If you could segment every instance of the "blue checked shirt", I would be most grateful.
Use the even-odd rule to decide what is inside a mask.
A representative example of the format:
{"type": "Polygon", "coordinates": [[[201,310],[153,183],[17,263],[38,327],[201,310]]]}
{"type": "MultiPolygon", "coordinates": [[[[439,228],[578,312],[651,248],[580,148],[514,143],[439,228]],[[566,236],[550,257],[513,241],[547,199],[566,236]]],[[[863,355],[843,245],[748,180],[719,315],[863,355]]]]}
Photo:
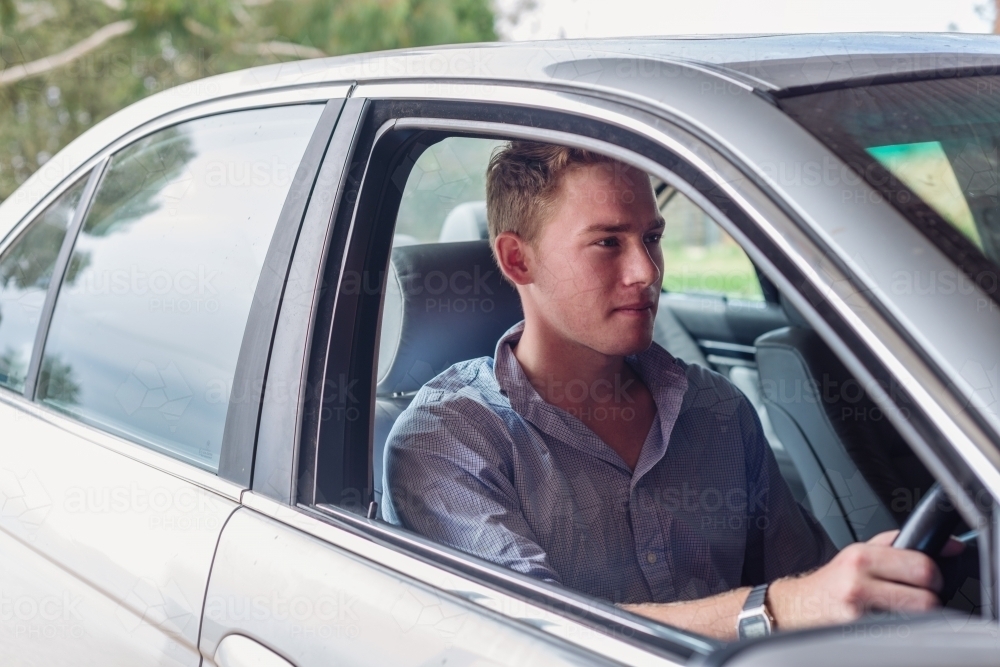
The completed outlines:
{"type": "MultiPolygon", "coordinates": [[[[383,510],[385,519],[440,542],[520,572],[614,602],[664,602],[695,599],[814,568],[828,561],[836,551],[823,529],[797,505],[780,473],[753,407],[738,389],[717,373],[676,359],[658,345],[625,359],[653,393],[657,412],[633,472],[618,454],[575,416],[543,400],[526,377],[512,351],[523,329],[523,322],[510,329],[498,343],[494,356],[458,363],[424,385],[393,426],[386,445],[383,510]]],[[[627,401],[608,388],[608,409],[626,409],[627,401]]]]}

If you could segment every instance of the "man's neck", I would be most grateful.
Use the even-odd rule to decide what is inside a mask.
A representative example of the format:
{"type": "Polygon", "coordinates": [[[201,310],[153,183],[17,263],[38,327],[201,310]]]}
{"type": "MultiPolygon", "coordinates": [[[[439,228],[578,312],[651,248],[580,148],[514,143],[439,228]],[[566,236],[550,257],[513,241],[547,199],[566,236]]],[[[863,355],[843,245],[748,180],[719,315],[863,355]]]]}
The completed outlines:
{"type": "Polygon", "coordinates": [[[598,402],[593,399],[609,394],[608,389],[626,386],[638,379],[635,373],[625,362],[623,356],[609,356],[596,351],[578,342],[569,340],[542,324],[528,319],[525,323],[524,330],[513,352],[527,378],[542,398],[549,403],[563,407],[571,404],[577,407],[598,402]]]}
{"type": "Polygon", "coordinates": [[[606,444],[615,451],[630,470],[634,470],[656,413],[656,407],[652,394],[635,371],[631,369],[622,356],[605,355],[575,341],[569,340],[553,331],[532,325],[532,320],[528,319],[521,337],[513,352],[528,379],[543,400],[564,410],[579,419],[606,444]]]}

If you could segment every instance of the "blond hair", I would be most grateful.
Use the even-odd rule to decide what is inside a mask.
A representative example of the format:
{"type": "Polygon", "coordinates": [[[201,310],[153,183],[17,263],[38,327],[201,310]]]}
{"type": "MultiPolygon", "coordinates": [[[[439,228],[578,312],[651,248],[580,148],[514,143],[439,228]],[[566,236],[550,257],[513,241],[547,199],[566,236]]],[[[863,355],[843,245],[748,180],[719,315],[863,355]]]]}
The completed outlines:
{"type": "Polygon", "coordinates": [[[492,247],[497,236],[506,231],[514,232],[527,243],[533,244],[543,223],[551,211],[562,175],[571,167],[598,164],[618,165],[618,161],[606,156],[582,149],[530,141],[513,140],[494,152],[487,167],[486,194],[489,240],[492,247]]]}

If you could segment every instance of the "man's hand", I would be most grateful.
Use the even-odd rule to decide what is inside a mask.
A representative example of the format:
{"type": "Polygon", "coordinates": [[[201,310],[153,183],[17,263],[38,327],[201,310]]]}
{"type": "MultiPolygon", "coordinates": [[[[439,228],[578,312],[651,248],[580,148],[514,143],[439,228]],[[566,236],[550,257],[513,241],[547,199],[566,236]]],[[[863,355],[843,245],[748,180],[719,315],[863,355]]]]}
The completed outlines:
{"type": "MultiPolygon", "coordinates": [[[[942,585],[941,573],[932,559],[917,551],[892,548],[892,543],[899,531],[889,531],[877,535],[867,542],[848,545],[824,566],[807,575],[782,579],[773,582],[768,590],[767,603],[779,629],[792,629],[854,621],[865,613],[877,610],[901,612],[926,612],[940,605],[937,595],[942,585]]],[[[953,538],[942,551],[943,556],[959,554],[964,546],[953,538]]]]}
{"type": "MultiPolygon", "coordinates": [[[[899,531],[889,531],[875,536],[868,542],[849,545],[824,566],[808,574],[776,580],[769,587],[766,602],[778,631],[850,622],[873,610],[924,612],[939,605],[937,594],[942,585],[941,573],[932,559],[917,551],[892,548],[892,543],[899,531]]],[[[622,608],[660,622],[729,641],[736,638],[736,619],[750,591],[748,586],[703,599],[665,604],[624,604],[622,608]]],[[[942,551],[941,556],[958,555],[965,545],[952,538],[942,551]]]]}

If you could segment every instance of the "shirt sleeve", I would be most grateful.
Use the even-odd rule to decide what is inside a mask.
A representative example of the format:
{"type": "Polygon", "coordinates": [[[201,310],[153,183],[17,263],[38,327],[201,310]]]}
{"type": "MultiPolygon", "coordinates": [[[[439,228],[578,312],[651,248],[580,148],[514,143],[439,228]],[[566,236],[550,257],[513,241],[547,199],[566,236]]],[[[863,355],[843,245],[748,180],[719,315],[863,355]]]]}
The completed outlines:
{"type": "Polygon", "coordinates": [[[825,531],[806,509],[796,502],[787,483],[779,471],[778,464],[764,433],[757,412],[748,401],[744,400],[741,407],[741,425],[746,438],[745,458],[747,474],[748,518],[747,546],[744,558],[743,585],[754,585],[811,570],[828,562],[838,551],[825,531]]]}
{"type": "Polygon", "coordinates": [[[504,429],[497,426],[498,418],[488,407],[470,399],[459,398],[444,401],[419,396],[394,424],[386,442],[383,503],[383,515],[386,520],[440,543],[536,578],[558,584],[559,579],[525,519],[511,478],[512,466],[510,454],[512,444],[504,429]]]}

